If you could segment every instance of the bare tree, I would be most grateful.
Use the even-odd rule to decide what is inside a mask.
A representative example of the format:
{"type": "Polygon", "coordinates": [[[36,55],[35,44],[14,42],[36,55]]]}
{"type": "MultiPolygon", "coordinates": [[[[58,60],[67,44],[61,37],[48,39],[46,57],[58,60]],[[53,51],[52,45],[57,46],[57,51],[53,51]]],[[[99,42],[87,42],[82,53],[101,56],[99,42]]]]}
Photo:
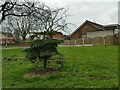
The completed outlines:
{"type": "Polygon", "coordinates": [[[36,13],[33,14],[34,18],[35,16],[36,26],[38,26],[38,27],[41,31],[46,33],[47,34],[51,36],[52,39],[52,34],[56,34],[53,32],[60,31],[65,31],[65,29],[66,29],[68,24],[66,20],[67,18],[67,10],[64,8],[52,9],[49,7],[43,4],[42,3],[42,7],[41,8],[37,7],[36,7],[34,11],[36,13]]]}
{"type": "Polygon", "coordinates": [[[5,20],[7,16],[15,16],[19,17],[24,16],[29,16],[33,11],[32,12],[32,7],[34,7],[34,2],[17,2],[17,0],[16,1],[14,0],[15,1],[8,0],[10,1],[5,0],[7,1],[0,1],[0,15],[1,13],[0,21],[0,25],[3,21],[4,20],[5,20]],[[23,13],[23,9],[26,9],[24,8],[30,9],[28,11],[23,13]]]}
{"type": "Polygon", "coordinates": [[[26,37],[26,36],[29,32],[31,28],[32,23],[30,22],[32,22],[31,17],[35,6],[35,2],[32,2],[27,0],[23,2],[9,0],[9,1],[2,2],[0,6],[0,14],[2,14],[0,18],[0,23],[2,27],[2,31],[4,29],[10,31],[13,35],[13,38],[16,40],[16,37],[14,37],[15,36],[17,36],[17,40],[19,36],[18,35],[20,35],[23,39],[24,41],[26,37]],[[5,20],[5,21],[2,25],[1,23],[5,20]],[[16,34],[17,32],[17,35],[14,35],[16,34]]]}
{"type": "Polygon", "coordinates": [[[25,17],[20,17],[20,18],[19,17],[15,17],[12,19],[12,17],[9,18],[7,19],[7,24],[6,25],[9,26],[7,27],[9,31],[11,31],[11,33],[15,34],[16,32],[19,33],[20,36],[22,37],[23,40],[25,40],[27,35],[29,34],[29,32],[33,30],[33,20],[32,21],[30,17],[26,16],[25,17]],[[12,19],[12,20],[11,20],[12,19]]]}
{"type": "Polygon", "coordinates": [[[14,18],[12,17],[9,18],[9,16],[5,19],[7,20],[4,20],[1,24],[1,28],[3,33],[5,33],[6,37],[9,32],[12,36],[14,41],[16,42],[17,41],[18,43],[19,39],[19,35],[20,36],[17,31],[14,30],[10,25],[11,22],[14,21],[14,18]]]}
{"type": "MultiPolygon", "coordinates": [[[[67,27],[68,23],[66,22],[67,16],[66,12],[68,11],[64,8],[51,9],[51,8],[42,3],[36,3],[38,4],[34,3],[28,2],[21,4],[14,2],[14,5],[16,5],[12,7],[8,10],[6,11],[4,10],[1,12],[7,15],[2,15],[2,20],[6,19],[5,18],[9,16],[10,17],[14,18],[16,19],[9,20],[9,24],[12,28],[9,30],[15,30],[20,33],[20,34],[22,37],[24,41],[26,36],[30,31],[31,27],[33,28],[31,29],[38,31],[43,32],[44,36],[47,34],[48,35],[52,38],[52,35],[56,34],[57,31],[65,31],[65,30],[67,27]],[[18,16],[17,18],[12,16],[18,16]],[[34,26],[32,23],[30,22],[34,22],[34,26]],[[25,17],[20,17],[23,16],[25,17]]],[[[10,2],[6,2],[9,3],[8,5],[7,3],[8,7],[10,5],[10,2]]],[[[3,9],[3,7],[5,3],[4,3],[2,7],[3,9]]],[[[6,7],[7,9],[7,6],[6,7]]]]}

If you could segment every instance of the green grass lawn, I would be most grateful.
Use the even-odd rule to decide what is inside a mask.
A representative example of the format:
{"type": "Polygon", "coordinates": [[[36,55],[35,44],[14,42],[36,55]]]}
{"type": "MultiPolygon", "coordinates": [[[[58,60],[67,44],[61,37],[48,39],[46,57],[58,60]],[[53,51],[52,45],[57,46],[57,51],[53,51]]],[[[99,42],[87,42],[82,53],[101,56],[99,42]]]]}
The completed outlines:
{"type": "Polygon", "coordinates": [[[0,46],[3,48],[18,48],[20,46],[14,45],[9,45],[7,46],[5,45],[0,46]]]}
{"type": "MultiPolygon", "coordinates": [[[[118,87],[118,47],[116,46],[94,46],[92,47],[58,47],[58,50],[63,54],[65,58],[65,62],[63,70],[60,72],[55,73],[47,76],[36,77],[32,78],[26,78],[25,79],[24,74],[32,70],[33,65],[29,62],[18,60],[20,61],[3,61],[2,66],[3,75],[2,78],[3,79],[2,84],[4,88],[48,88],[73,88],[71,87],[78,88],[114,88],[118,87]]],[[[23,57],[25,56],[25,52],[24,54],[23,49],[5,49],[7,50],[3,50],[2,53],[3,57],[23,57]]]]}

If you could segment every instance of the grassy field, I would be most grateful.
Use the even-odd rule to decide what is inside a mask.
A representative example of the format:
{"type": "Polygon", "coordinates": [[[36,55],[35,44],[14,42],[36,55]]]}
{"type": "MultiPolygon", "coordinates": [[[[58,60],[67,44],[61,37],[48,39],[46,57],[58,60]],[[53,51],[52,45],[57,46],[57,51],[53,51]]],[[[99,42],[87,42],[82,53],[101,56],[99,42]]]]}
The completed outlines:
{"type": "MultiPolygon", "coordinates": [[[[24,74],[31,71],[33,66],[31,63],[25,61],[21,61],[21,59],[18,61],[3,61],[2,65],[3,67],[3,78],[2,76],[3,81],[2,84],[4,88],[48,88],[73,88],[71,87],[78,88],[114,88],[118,87],[118,47],[116,46],[96,46],[92,47],[58,47],[58,50],[63,54],[65,58],[65,62],[63,70],[59,72],[46,76],[37,77],[31,78],[26,78],[25,79],[24,74]]],[[[7,49],[2,51],[3,53],[3,57],[17,57],[24,58],[25,54],[23,51],[23,49],[7,49]]]]}

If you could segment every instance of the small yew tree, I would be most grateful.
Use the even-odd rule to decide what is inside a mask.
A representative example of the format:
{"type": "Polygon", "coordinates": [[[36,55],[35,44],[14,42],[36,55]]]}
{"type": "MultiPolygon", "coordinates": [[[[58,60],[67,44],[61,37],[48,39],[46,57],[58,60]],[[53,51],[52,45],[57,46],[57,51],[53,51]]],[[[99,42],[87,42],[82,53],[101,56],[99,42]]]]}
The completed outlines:
{"type": "MultiPolygon", "coordinates": [[[[43,61],[43,68],[46,69],[47,67],[48,60],[50,62],[53,58],[52,57],[56,55],[60,56],[61,58],[58,59],[60,60],[56,60],[56,64],[61,64],[61,66],[63,62],[62,59],[63,61],[62,55],[63,54],[61,54],[57,51],[57,47],[60,42],[60,41],[53,39],[44,39],[40,40],[33,40],[31,44],[31,47],[25,50],[26,53],[27,51],[27,59],[33,63],[37,63],[37,65],[39,61],[43,61]]],[[[54,59],[55,61],[55,58],[54,59]]]]}

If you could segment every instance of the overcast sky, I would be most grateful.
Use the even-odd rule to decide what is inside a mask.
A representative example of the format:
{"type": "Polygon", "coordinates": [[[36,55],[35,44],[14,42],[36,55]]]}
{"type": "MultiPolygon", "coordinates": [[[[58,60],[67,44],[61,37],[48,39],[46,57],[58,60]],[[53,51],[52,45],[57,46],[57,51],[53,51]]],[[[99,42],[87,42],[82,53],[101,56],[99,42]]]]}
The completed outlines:
{"type": "Polygon", "coordinates": [[[70,15],[68,19],[68,22],[70,22],[76,25],[76,28],[75,26],[71,26],[71,29],[69,33],[71,33],[80,25],[86,20],[88,20],[104,25],[113,24],[117,24],[118,22],[118,1],[120,0],[39,0],[40,2],[44,2],[46,4],[51,7],[62,7],[69,8],[68,14],[70,15]]]}
{"type": "MultiPolygon", "coordinates": [[[[84,20],[89,20],[95,22],[99,24],[105,25],[112,24],[117,24],[118,22],[118,4],[119,0],[35,0],[33,1],[42,2],[53,8],[60,8],[62,7],[69,8],[68,13],[70,15],[67,20],[69,22],[77,26],[69,26],[71,30],[68,31],[69,35],[70,34],[79,26],[84,22],[86,21],[84,20]]],[[[30,0],[32,1],[34,0],[30,0]]]]}

